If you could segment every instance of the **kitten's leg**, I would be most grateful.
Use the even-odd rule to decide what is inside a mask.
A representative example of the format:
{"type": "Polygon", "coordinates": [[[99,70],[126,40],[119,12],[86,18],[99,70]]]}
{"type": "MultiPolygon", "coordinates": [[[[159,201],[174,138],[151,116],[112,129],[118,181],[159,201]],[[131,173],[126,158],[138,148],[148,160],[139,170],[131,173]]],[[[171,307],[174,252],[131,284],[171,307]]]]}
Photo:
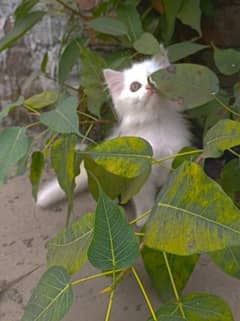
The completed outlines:
{"type": "MultiPolygon", "coordinates": [[[[138,217],[145,212],[153,207],[155,203],[155,201],[156,187],[151,178],[150,178],[145,184],[140,191],[133,199],[136,211],[136,217],[138,217]]],[[[149,216],[146,216],[146,217],[138,221],[136,225],[142,227],[147,220],[149,216]]]]}
{"type": "MultiPolygon", "coordinates": [[[[54,180],[46,184],[38,193],[36,205],[40,207],[45,208],[61,200],[65,199],[65,194],[61,188],[56,178],[54,180]]],[[[83,165],[81,163],[80,170],[80,175],[75,178],[76,187],[75,188],[74,193],[76,193],[84,191],[87,189],[87,181],[88,183],[87,175],[86,171],[83,165]]]]}

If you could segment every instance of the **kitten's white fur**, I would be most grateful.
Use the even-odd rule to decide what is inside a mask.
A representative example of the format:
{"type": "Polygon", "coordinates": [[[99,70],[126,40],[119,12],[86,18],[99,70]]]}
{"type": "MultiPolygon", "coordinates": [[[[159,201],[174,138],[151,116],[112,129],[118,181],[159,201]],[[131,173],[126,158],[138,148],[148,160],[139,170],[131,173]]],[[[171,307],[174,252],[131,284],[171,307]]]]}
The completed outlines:
{"type": "MultiPolygon", "coordinates": [[[[133,66],[120,72],[108,69],[104,70],[104,76],[109,90],[111,94],[115,110],[119,120],[118,124],[113,130],[109,139],[120,136],[135,136],[145,138],[152,146],[155,160],[172,154],[176,154],[181,148],[190,144],[190,133],[186,122],[181,113],[179,104],[158,95],[149,88],[148,80],[148,76],[157,70],[168,67],[169,65],[168,59],[165,51],[161,48],[160,54],[148,60],[138,63],[133,64],[133,66]],[[142,84],[141,88],[133,93],[130,89],[130,85],[136,81],[142,84]]],[[[154,165],[150,176],[145,184],[138,194],[133,199],[135,204],[137,216],[153,206],[156,192],[158,188],[162,186],[168,175],[169,171],[167,167],[171,167],[171,160],[164,162],[164,166],[154,165]]],[[[37,205],[41,207],[46,207],[59,200],[64,198],[64,194],[58,184],[57,179],[48,184],[39,192],[38,196],[37,205]]],[[[87,188],[87,175],[85,170],[82,166],[80,176],[76,178],[76,191],[81,191],[87,188]]]]}

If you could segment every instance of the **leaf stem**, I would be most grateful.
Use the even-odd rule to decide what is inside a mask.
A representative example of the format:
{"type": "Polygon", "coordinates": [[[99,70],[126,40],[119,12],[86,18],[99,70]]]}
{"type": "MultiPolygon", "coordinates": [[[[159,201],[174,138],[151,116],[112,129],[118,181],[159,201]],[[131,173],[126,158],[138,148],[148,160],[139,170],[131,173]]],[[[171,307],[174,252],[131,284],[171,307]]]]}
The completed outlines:
{"type": "Polygon", "coordinates": [[[109,321],[111,310],[113,301],[114,291],[113,289],[111,293],[110,293],[108,305],[105,318],[104,321],[109,321]]]}
{"type": "Polygon", "coordinates": [[[25,125],[25,129],[28,129],[37,125],[41,123],[38,121],[27,125],[26,127],[25,125]]]}
{"type": "Polygon", "coordinates": [[[55,1],[62,5],[65,9],[71,12],[72,14],[77,15],[79,16],[80,14],[79,12],[65,3],[65,2],[61,0],[57,0],[55,1]]]}
{"type": "Polygon", "coordinates": [[[199,149],[197,150],[189,151],[185,152],[173,154],[156,160],[157,159],[153,159],[153,164],[158,164],[164,161],[174,158],[178,156],[183,156],[190,155],[199,154],[203,152],[203,149],[199,149]]]}
{"type": "Polygon", "coordinates": [[[38,112],[33,108],[29,105],[25,103],[24,102],[23,107],[24,107],[35,114],[35,115],[40,116],[40,113],[38,112]]]}
{"type": "Polygon", "coordinates": [[[231,107],[227,105],[220,99],[215,95],[214,94],[214,99],[224,108],[229,112],[233,114],[234,115],[239,117],[240,115],[240,113],[234,111],[231,107]]]}
{"type": "Polygon", "coordinates": [[[131,270],[138,285],[142,293],[147,306],[154,321],[157,321],[157,318],[151,303],[146,292],[144,287],[137,273],[137,272],[133,266],[132,265],[131,270]]]}
{"type": "Polygon", "coordinates": [[[231,148],[229,148],[228,151],[230,152],[235,156],[239,158],[240,158],[240,154],[235,151],[231,148]]]}
{"type": "Polygon", "coordinates": [[[173,290],[176,300],[182,316],[185,320],[186,318],[185,313],[183,309],[183,306],[178,293],[176,286],[171,270],[168,259],[166,252],[163,252],[163,255],[164,259],[168,272],[170,280],[173,290]]]}
{"type": "Polygon", "coordinates": [[[146,217],[148,215],[149,215],[152,210],[153,209],[150,209],[146,211],[142,214],[131,221],[129,223],[130,225],[134,224],[139,221],[146,217]]]}
{"type": "Polygon", "coordinates": [[[71,283],[72,286],[74,286],[87,281],[99,278],[105,276],[111,275],[115,273],[121,272],[124,270],[120,269],[115,269],[117,270],[113,270],[100,273],[96,274],[83,278],[76,280],[72,282],[71,283]]]}

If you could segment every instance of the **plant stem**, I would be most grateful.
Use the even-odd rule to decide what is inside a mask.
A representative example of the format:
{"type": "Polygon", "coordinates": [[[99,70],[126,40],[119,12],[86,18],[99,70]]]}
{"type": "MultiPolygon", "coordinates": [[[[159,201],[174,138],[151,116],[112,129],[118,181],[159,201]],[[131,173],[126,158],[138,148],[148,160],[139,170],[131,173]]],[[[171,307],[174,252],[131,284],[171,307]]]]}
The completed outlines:
{"type": "Polygon", "coordinates": [[[108,305],[105,318],[104,321],[109,321],[111,310],[113,301],[114,291],[113,289],[111,293],[110,293],[108,305]]]}
{"type": "Polygon", "coordinates": [[[142,293],[147,306],[154,321],[157,321],[157,318],[151,303],[146,292],[144,287],[134,267],[132,265],[131,270],[138,285],[142,293]]]}
{"type": "Polygon", "coordinates": [[[35,114],[35,115],[40,116],[40,113],[35,110],[35,109],[28,105],[24,103],[23,106],[24,107],[35,114]]]}
{"type": "Polygon", "coordinates": [[[26,126],[25,125],[25,129],[28,129],[37,125],[41,122],[38,121],[33,123],[32,123],[26,126]]]}
{"type": "Polygon", "coordinates": [[[168,259],[166,252],[163,252],[163,255],[164,259],[168,272],[170,280],[173,290],[176,300],[180,310],[181,314],[184,319],[186,319],[185,312],[184,314],[183,306],[178,293],[176,286],[171,270],[168,259]]]}
{"type": "Polygon", "coordinates": [[[74,286],[84,282],[98,278],[105,276],[106,276],[116,273],[124,271],[121,269],[116,269],[118,270],[113,270],[100,273],[93,275],[83,278],[76,280],[72,282],[71,283],[72,286],[74,286]]]}
{"type": "Polygon", "coordinates": [[[150,209],[146,211],[142,214],[128,223],[131,225],[134,224],[144,218],[148,215],[149,215],[152,210],[153,209],[150,209]]]}
{"type": "Polygon", "coordinates": [[[144,236],[144,233],[140,232],[135,232],[135,235],[140,237],[144,236]]]}
{"type": "Polygon", "coordinates": [[[240,113],[234,111],[231,107],[227,105],[223,102],[218,97],[214,95],[214,99],[223,107],[229,112],[233,114],[234,115],[239,117],[240,115],[240,113]]]}
{"type": "Polygon", "coordinates": [[[157,160],[153,159],[153,164],[157,164],[170,159],[174,158],[178,156],[183,156],[190,155],[199,154],[203,152],[203,149],[200,149],[196,150],[190,151],[174,154],[161,158],[157,160]]]}
{"type": "Polygon", "coordinates": [[[65,3],[65,2],[61,0],[57,0],[55,1],[62,5],[65,9],[71,12],[72,14],[77,15],[79,16],[80,14],[79,12],[65,3]]]}
{"type": "Polygon", "coordinates": [[[240,158],[240,154],[236,152],[231,148],[229,148],[228,151],[230,152],[235,156],[239,158],[240,158]]]}

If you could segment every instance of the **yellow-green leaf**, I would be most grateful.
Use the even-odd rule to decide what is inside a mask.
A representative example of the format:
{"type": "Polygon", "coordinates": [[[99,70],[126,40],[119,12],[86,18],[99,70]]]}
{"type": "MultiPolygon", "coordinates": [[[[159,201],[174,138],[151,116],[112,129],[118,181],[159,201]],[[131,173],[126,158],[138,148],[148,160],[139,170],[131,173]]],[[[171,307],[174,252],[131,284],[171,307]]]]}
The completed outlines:
{"type": "Polygon", "coordinates": [[[227,247],[240,245],[240,212],[229,197],[225,194],[219,185],[208,177],[207,177],[198,164],[186,162],[173,172],[168,182],[158,196],[156,205],[146,226],[144,243],[151,248],[160,250],[179,255],[188,255],[196,253],[207,252],[219,250],[227,247]]]}
{"type": "MultiPolygon", "coordinates": [[[[141,252],[145,268],[152,282],[152,286],[156,289],[159,295],[160,295],[161,301],[165,302],[170,300],[174,298],[174,294],[166,265],[162,251],[155,250],[144,246],[141,252]]],[[[178,256],[170,254],[166,254],[168,258],[169,264],[175,283],[177,289],[179,294],[183,290],[198,260],[198,255],[184,256],[178,256]]]]}
{"type": "MultiPolygon", "coordinates": [[[[125,203],[137,193],[147,178],[150,173],[152,164],[152,149],[148,142],[140,138],[134,137],[119,137],[102,143],[95,147],[80,153],[85,159],[85,165],[88,172],[91,171],[99,180],[103,189],[111,198],[115,198],[120,195],[122,203],[125,203]]],[[[89,176],[89,186],[92,193],[96,198],[98,189],[95,181],[89,176]]]]}
{"type": "MultiPolygon", "coordinates": [[[[229,307],[222,299],[214,295],[198,293],[187,295],[181,299],[182,307],[186,318],[183,320],[192,321],[233,321],[233,317],[229,307]]],[[[168,315],[171,319],[163,319],[166,320],[172,320],[171,317],[176,318],[182,316],[181,312],[177,303],[172,304],[170,303],[161,306],[157,312],[157,321],[162,320],[161,318],[168,315]]]]}
{"type": "Polygon", "coordinates": [[[86,262],[87,258],[87,253],[93,234],[94,218],[95,218],[93,213],[86,213],[78,220],[73,222],[70,226],[59,232],[47,243],[47,247],[48,251],[47,256],[47,262],[49,267],[54,265],[63,266],[70,275],[71,275],[78,271],[82,265],[86,262]]]}
{"type": "Polygon", "coordinates": [[[231,75],[239,71],[240,69],[240,51],[231,48],[227,49],[220,49],[214,46],[214,60],[217,67],[221,73],[227,75],[231,75]]]}
{"type": "Polygon", "coordinates": [[[30,299],[26,306],[24,314],[21,321],[60,321],[70,308],[73,302],[73,293],[70,282],[70,278],[63,267],[58,266],[54,266],[49,269],[43,274],[36,287],[34,288],[30,299]]]}
{"type": "Polygon", "coordinates": [[[41,93],[33,96],[25,100],[24,103],[24,104],[27,108],[28,106],[34,109],[40,109],[48,106],[55,103],[56,102],[58,97],[58,93],[57,92],[49,91],[45,91],[41,93]]]}
{"type": "Polygon", "coordinates": [[[206,157],[220,157],[225,150],[240,144],[240,123],[236,121],[225,119],[226,120],[221,120],[206,133],[203,144],[204,146],[204,153],[206,157]]]}

